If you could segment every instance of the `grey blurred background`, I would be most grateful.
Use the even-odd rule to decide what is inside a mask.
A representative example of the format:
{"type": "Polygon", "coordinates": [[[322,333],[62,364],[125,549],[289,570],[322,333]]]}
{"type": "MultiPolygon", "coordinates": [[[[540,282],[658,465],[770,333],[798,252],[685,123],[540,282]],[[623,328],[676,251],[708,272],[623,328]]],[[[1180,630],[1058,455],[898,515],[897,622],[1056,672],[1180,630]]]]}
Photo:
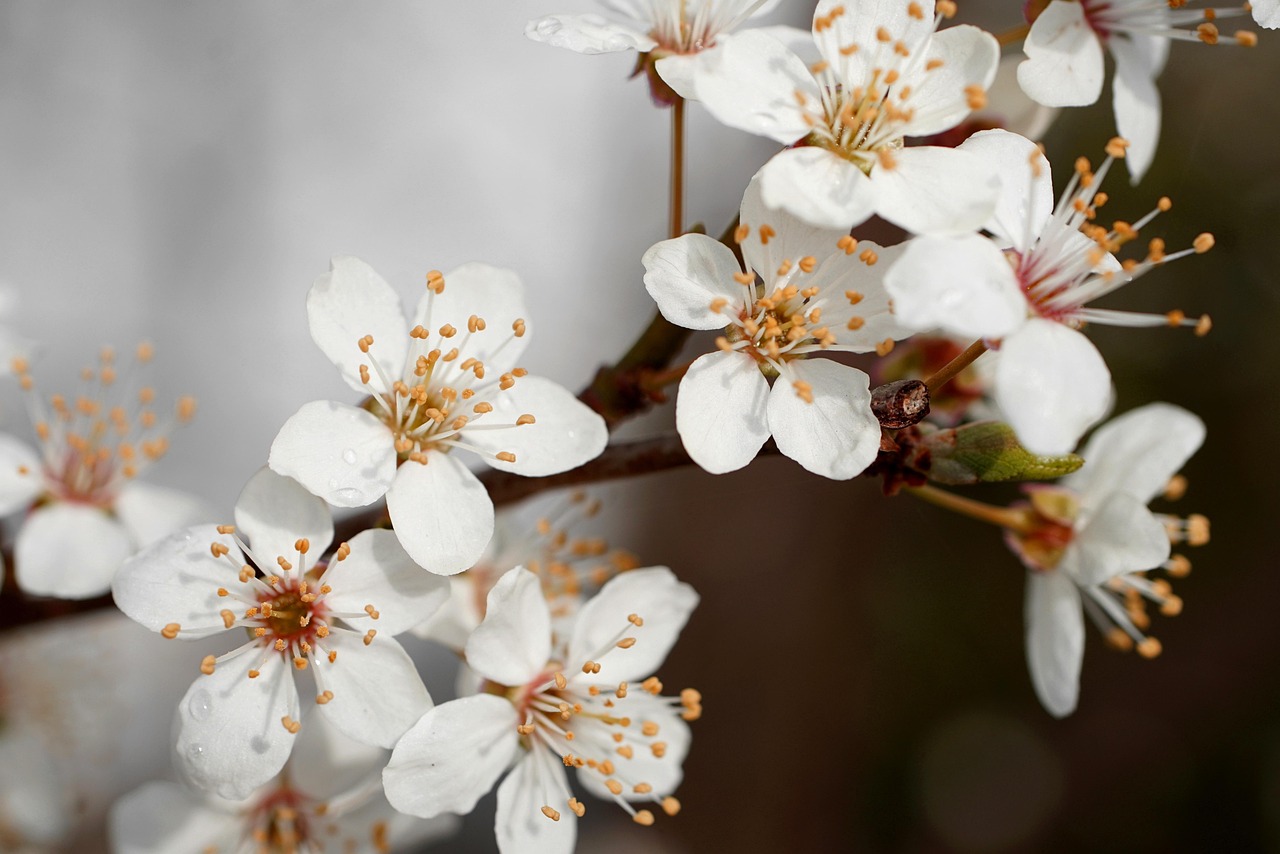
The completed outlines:
{"type": "MultiPolygon", "coordinates": [[[[1153,627],[1166,652],[1152,663],[1110,651],[1091,633],[1078,713],[1059,723],[1038,708],[1024,668],[1021,618],[1023,571],[994,531],[901,498],[883,500],[874,482],[829,483],[777,458],[721,478],[691,470],[652,476],[607,491],[614,543],[674,569],[703,593],[703,603],[662,674],[669,687],[698,686],[707,699],[680,793],[685,813],[644,831],[598,804],[579,850],[770,851],[1266,850],[1280,848],[1280,623],[1272,615],[1280,589],[1274,553],[1276,402],[1280,189],[1279,115],[1269,84],[1280,76],[1280,39],[1264,34],[1257,50],[1177,44],[1162,80],[1166,125],[1154,169],[1136,190],[1113,172],[1109,215],[1133,219],[1168,194],[1176,207],[1152,229],[1176,248],[1211,230],[1218,248],[1153,273],[1110,299],[1107,306],[1212,313],[1216,328],[1205,340],[1169,330],[1091,330],[1115,373],[1121,411],[1157,398],[1190,407],[1209,422],[1209,442],[1187,468],[1191,489],[1176,509],[1213,518],[1214,543],[1191,554],[1196,571],[1175,585],[1186,611],[1153,627]]],[[[471,0],[459,3],[63,0],[11,0],[0,7],[0,272],[21,298],[9,322],[45,345],[35,376],[46,390],[65,388],[102,345],[154,341],[160,394],[195,393],[202,409],[153,478],[200,492],[226,511],[288,414],[314,397],[350,395],[308,337],[302,300],[332,254],[360,255],[411,300],[427,270],[479,259],[516,268],[528,284],[534,326],[528,367],[576,388],[628,344],[653,312],[640,281],[639,255],[665,233],[667,124],[622,56],[582,57],[526,42],[522,25],[533,15],[590,8],[588,0],[471,0]]],[[[691,107],[688,218],[719,231],[773,144],[724,129],[691,107]]],[[[1106,93],[1098,106],[1066,113],[1044,141],[1060,173],[1078,153],[1097,158],[1113,127],[1106,93]]],[[[961,16],[1001,30],[1020,22],[1020,4],[973,1],[961,16]]],[[[483,811],[468,822],[469,837],[446,850],[489,850],[483,811]]],[[[0,397],[11,430],[29,434],[16,397],[0,397]]],[[[787,1],[778,19],[802,24],[811,4],[787,1]]],[[[148,700],[162,710],[186,689],[182,679],[148,700]]],[[[149,773],[136,759],[116,782],[133,786],[149,773]]],[[[632,431],[661,430],[670,413],[661,411],[632,431]]],[[[1009,501],[1015,491],[991,488],[986,498],[1009,501]]],[[[153,773],[166,771],[158,742],[153,773]]]]}

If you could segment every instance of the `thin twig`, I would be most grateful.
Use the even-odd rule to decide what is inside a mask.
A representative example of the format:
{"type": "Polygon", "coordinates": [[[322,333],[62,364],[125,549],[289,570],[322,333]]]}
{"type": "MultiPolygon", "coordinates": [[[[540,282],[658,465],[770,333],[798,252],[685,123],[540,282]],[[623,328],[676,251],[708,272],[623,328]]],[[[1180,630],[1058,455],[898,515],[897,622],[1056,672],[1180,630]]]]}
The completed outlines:
{"type": "Polygon", "coordinates": [[[924,381],[930,393],[935,392],[951,380],[980,357],[986,350],[986,346],[983,340],[979,339],[973,343],[960,354],[924,381]]]}

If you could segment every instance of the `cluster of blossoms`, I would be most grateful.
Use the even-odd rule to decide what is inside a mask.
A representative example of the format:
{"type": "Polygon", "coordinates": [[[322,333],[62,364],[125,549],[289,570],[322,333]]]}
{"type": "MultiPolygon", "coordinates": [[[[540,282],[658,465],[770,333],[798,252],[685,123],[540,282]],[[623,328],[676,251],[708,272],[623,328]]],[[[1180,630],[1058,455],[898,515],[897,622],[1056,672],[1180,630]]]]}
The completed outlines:
{"type": "MultiPolygon", "coordinates": [[[[601,409],[520,365],[532,327],[517,274],[478,262],[431,273],[411,315],[392,287],[359,258],[338,256],[305,296],[310,335],[355,395],[303,404],[283,425],[234,507],[234,524],[218,524],[197,500],[135,480],[166,451],[170,427],[193,416],[194,402],[182,397],[171,420],[156,415],[154,391],[105,351],[80,395],[39,400],[24,356],[12,367],[30,402],[39,452],[0,435],[0,513],[25,514],[13,548],[18,585],[31,594],[83,599],[110,590],[120,611],[167,639],[199,640],[228,631],[241,643],[204,659],[175,716],[175,764],[187,788],[154,783],[119,801],[112,820],[115,850],[318,850],[328,843],[377,852],[442,836],[496,787],[496,840],[503,854],[572,852],[586,807],[569,780],[647,826],[681,811],[675,794],[703,698],[692,688],[667,697],[657,674],[700,598],[673,574],[569,530],[596,512],[581,495],[532,526],[495,515],[496,485],[519,475],[542,487],[627,444],[611,441],[601,409]],[[445,645],[465,661],[459,697],[435,706],[414,660],[396,638],[407,633],[445,645]],[[331,508],[360,511],[337,536],[331,508]],[[465,452],[491,469],[477,475],[465,452]]],[[[1171,546],[1208,541],[1207,519],[1152,513],[1147,504],[1186,490],[1178,472],[1205,439],[1201,420],[1173,404],[1147,404],[1099,426],[1113,407],[1113,376],[1086,332],[1088,325],[1211,329],[1207,315],[1123,312],[1094,304],[1139,277],[1214,246],[1207,232],[1175,251],[1144,231],[1173,204],[1163,196],[1147,214],[1103,224],[1104,178],[1123,159],[1136,182],[1153,161],[1159,130],[1158,76],[1172,39],[1219,42],[1216,20],[1247,12],[1141,1],[1052,3],[1030,10],[1024,59],[1002,65],[997,37],[961,23],[953,0],[819,0],[810,30],[743,26],[779,6],[778,0],[612,0],[614,17],[560,14],[529,23],[529,38],[587,54],[634,50],[660,105],[701,104],[714,119],[780,144],[744,190],[738,218],[722,241],[678,228],[643,254],[643,282],[667,328],[714,332],[695,359],[672,368],[679,342],[621,383],[629,390],[678,381],[674,425],[688,460],[716,475],[744,468],[771,443],[809,472],[836,480],[883,473],[886,485],[999,526],[1026,569],[1026,651],[1035,695],[1057,717],[1076,708],[1086,613],[1115,647],[1157,656],[1149,608],[1172,617],[1183,607],[1168,581],[1191,567],[1171,546]],[[1102,88],[1104,48],[1113,55],[1117,136],[1098,167],[1080,157],[1057,197],[1046,152],[1013,129],[984,127],[994,92],[1016,90],[1049,108],[1093,103],[1102,88]],[[1053,478],[1004,507],[964,499],[935,485],[1053,478]],[[863,366],[896,350],[897,367],[917,365],[917,376],[875,387],[863,366]]],[[[1280,26],[1275,2],[1251,7],[1260,26],[1280,26]]],[[[616,464],[600,478],[634,472],[616,464]]]]}

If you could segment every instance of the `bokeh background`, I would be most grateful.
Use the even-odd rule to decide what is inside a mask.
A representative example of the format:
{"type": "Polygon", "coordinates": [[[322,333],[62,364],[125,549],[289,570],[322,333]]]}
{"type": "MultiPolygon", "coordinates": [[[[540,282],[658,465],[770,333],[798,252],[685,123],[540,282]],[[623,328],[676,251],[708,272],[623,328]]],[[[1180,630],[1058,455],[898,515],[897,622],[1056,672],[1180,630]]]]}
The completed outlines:
{"type": "MultiPolygon", "coordinates": [[[[875,482],[829,483],[777,458],[721,478],[690,470],[653,475],[603,489],[609,537],[651,563],[670,564],[704,599],[662,674],[668,686],[697,685],[707,698],[681,791],[684,814],[643,831],[600,804],[582,825],[585,851],[1243,851],[1280,849],[1280,587],[1275,556],[1279,337],[1280,109],[1269,84],[1280,77],[1280,41],[1264,33],[1257,50],[1178,43],[1161,81],[1166,121],[1156,166],[1136,189],[1113,172],[1109,215],[1134,219],[1167,194],[1176,206],[1155,228],[1174,248],[1212,230],[1217,249],[1157,271],[1109,299],[1108,306],[1212,313],[1216,328],[1206,339],[1167,330],[1090,330],[1116,376],[1119,412],[1154,399],[1186,405],[1209,423],[1209,441],[1187,468],[1191,489],[1176,509],[1212,517],[1214,542],[1190,555],[1196,570],[1176,585],[1185,613],[1155,623],[1165,654],[1151,662],[1111,651],[1090,634],[1079,711],[1060,722],[1041,711],[1030,688],[1022,653],[1022,570],[994,531],[904,498],[883,499],[875,482]]],[[[284,419],[305,401],[348,393],[308,337],[302,300],[332,254],[359,254],[410,298],[427,270],[479,259],[516,268],[527,282],[534,330],[528,367],[576,388],[625,348],[653,312],[640,280],[642,251],[665,235],[667,124],[622,56],[583,57],[526,42],[522,25],[535,15],[590,8],[589,0],[469,0],[463,3],[218,0],[9,0],[0,7],[0,276],[19,296],[6,322],[44,347],[35,375],[45,389],[67,388],[103,344],[156,343],[155,383],[165,394],[195,393],[202,409],[153,479],[199,492],[226,513],[284,419]]],[[[87,629],[69,620],[0,631],[0,699],[10,752],[0,759],[0,801],[42,785],[61,796],[69,849],[95,851],[110,798],[169,771],[163,733],[200,655],[98,615],[87,629]]],[[[718,233],[773,144],[725,129],[691,107],[687,219],[718,233]]],[[[1065,113],[1044,140],[1061,173],[1078,153],[1098,157],[1113,128],[1107,94],[1098,106],[1065,113]]],[[[999,31],[1020,23],[1020,3],[971,0],[961,16],[999,31]]],[[[489,801],[444,850],[491,851],[489,801]]],[[[437,696],[448,696],[447,660],[419,648],[437,696]]],[[[29,436],[18,397],[0,394],[7,430],[29,436]]],[[[787,0],[774,20],[803,24],[812,4],[787,0]]],[[[637,436],[668,429],[667,410],[626,428],[637,436]]]]}

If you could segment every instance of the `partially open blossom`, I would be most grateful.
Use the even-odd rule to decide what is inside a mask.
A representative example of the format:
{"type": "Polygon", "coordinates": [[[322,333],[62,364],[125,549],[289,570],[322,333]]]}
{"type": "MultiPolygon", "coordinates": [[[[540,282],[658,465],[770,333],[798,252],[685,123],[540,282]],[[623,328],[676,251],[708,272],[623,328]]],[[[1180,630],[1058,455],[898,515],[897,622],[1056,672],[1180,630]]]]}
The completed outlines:
{"type": "Polygon", "coordinates": [[[1088,323],[1133,327],[1191,326],[1201,335],[1209,330],[1208,317],[1190,318],[1180,311],[1149,314],[1095,308],[1088,305],[1163,264],[1211,249],[1213,236],[1203,233],[1186,249],[1169,253],[1159,237],[1148,241],[1144,258],[1119,262],[1112,253],[1137,240],[1142,229],[1172,203],[1161,197],[1155,209],[1133,222],[1115,221],[1110,228],[1094,223],[1099,209],[1108,199],[1099,189],[1115,159],[1124,156],[1124,141],[1115,139],[1107,146],[1108,157],[1095,173],[1082,157],[1055,208],[1049,163],[1034,144],[1012,133],[996,130],[975,134],[960,147],[1000,164],[1004,183],[998,209],[985,227],[991,236],[923,237],[911,241],[884,280],[900,322],[922,330],[936,328],[960,336],[985,339],[1000,348],[994,375],[994,400],[1027,449],[1039,454],[1062,454],[1071,451],[1082,434],[1106,414],[1111,398],[1111,375],[1096,348],[1079,329],[1088,323]]]}
{"type": "Polygon", "coordinates": [[[581,604],[612,577],[639,566],[635,556],[623,550],[611,548],[605,538],[587,535],[581,528],[599,513],[601,502],[580,492],[540,504],[546,512],[532,520],[525,508],[497,512],[495,534],[484,557],[473,567],[449,578],[452,594],[448,600],[433,616],[412,630],[415,635],[441,643],[463,653],[468,637],[484,618],[487,596],[494,585],[508,570],[520,566],[540,577],[555,631],[571,624],[581,604]]]}
{"type": "Polygon", "coordinates": [[[387,762],[388,751],[347,739],[319,716],[309,717],[281,774],[243,800],[226,800],[198,793],[169,782],[151,781],[114,802],[108,827],[113,854],[164,854],[170,851],[202,851],[227,854],[247,850],[286,854],[333,850],[349,854],[383,854],[389,850],[402,850],[453,834],[459,823],[454,815],[430,819],[411,818],[389,807],[381,783],[381,770],[387,762]]]}
{"type": "Polygon", "coordinates": [[[35,382],[25,358],[15,357],[12,367],[25,393],[39,446],[37,450],[12,437],[0,434],[0,516],[28,510],[16,537],[14,559],[17,582],[26,593],[76,599],[104,594],[121,562],[139,548],[179,528],[209,518],[204,502],[183,492],[143,483],[135,479],[166,454],[172,429],[195,415],[195,399],[182,396],[170,416],[155,410],[156,391],[141,380],[145,365],[152,359],[152,347],[140,345],[134,363],[120,368],[111,349],[103,350],[98,366],[82,371],[83,390],[74,396],[52,395],[46,403],[35,392],[35,382]]]}
{"type": "MultiPolygon", "coordinates": [[[[1247,5],[1231,8],[1187,8],[1185,0],[1154,2],[1150,0],[1053,0],[1036,16],[1024,43],[1026,58],[1018,69],[1018,80],[1028,95],[1039,103],[1055,107],[1085,106],[1098,101],[1104,78],[1104,49],[1114,57],[1113,107],[1118,133],[1132,144],[1126,163],[1134,184],[1140,180],[1153,160],[1160,132],[1161,104],[1155,81],[1163,69],[1171,40],[1200,41],[1211,45],[1220,43],[1220,31],[1214,20],[1245,13],[1247,5]]],[[[1236,43],[1249,46],[1256,44],[1256,34],[1242,30],[1231,37],[1236,43]]]]}
{"type": "Polygon", "coordinates": [[[480,694],[445,703],[428,712],[397,744],[383,777],[388,799],[398,810],[423,817],[466,812],[510,769],[497,791],[496,837],[502,854],[566,854],[574,849],[577,821],[588,808],[570,792],[565,768],[576,768],[578,781],[591,793],[613,801],[643,826],[655,822],[655,808],[673,816],[681,807],[672,794],[679,783],[691,735],[686,722],[701,716],[701,695],[689,688],[677,698],[661,697],[662,683],[651,675],[663,662],[699,598],[666,568],[636,569],[614,578],[581,608],[568,638],[553,638],[552,619],[537,576],[519,567],[504,574],[489,594],[485,618],[466,644],[467,663],[485,682],[480,694]]]}
{"type": "Polygon", "coordinates": [[[880,273],[900,251],[856,240],[843,231],[813,227],[786,211],[765,207],[758,177],[744,195],[737,235],[745,263],[744,271],[729,248],[705,235],[691,234],[656,244],[644,256],[646,287],[668,321],[691,329],[724,329],[717,351],[697,358],[681,381],[677,402],[677,427],[689,455],[708,472],[723,473],[747,466],[771,434],[782,452],[815,473],[837,479],[854,478],[874,460],[880,444],[880,426],[870,407],[869,377],[863,371],[818,356],[824,352],[889,352],[895,340],[909,334],[891,316],[880,273]]]}
{"type": "Polygon", "coordinates": [[[697,53],[716,50],[718,37],[730,32],[752,17],[766,14],[778,5],[779,0],[602,0],[602,4],[613,14],[606,17],[592,13],[551,15],[530,21],[525,30],[526,36],[532,40],[584,54],[597,54],[634,50],[643,56],[639,68],[653,70],[682,97],[695,98],[697,65],[692,60],[697,53]]]}
{"type": "Polygon", "coordinates": [[[699,56],[697,95],[712,115],[728,125],[766,136],[791,147],[772,158],[760,172],[764,201],[822,227],[848,229],[876,214],[914,233],[950,233],[974,229],[989,217],[996,189],[993,169],[980,159],[953,148],[929,146],[903,147],[904,138],[929,136],[952,128],[985,103],[985,91],[994,77],[999,51],[994,37],[970,25],[935,31],[943,16],[955,10],[949,0],[935,5],[933,0],[893,0],[882,4],[865,0],[821,0],[814,14],[813,36],[822,59],[811,67],[780,40],[762,32],[745,31],[726,38],[714,56],[699,56]]]}
{"type": "Polygon", "coordinates": [[[1183,519],[1153,513],[1145,506],[1168,488],[1180,468],[1204,441],[1204,425],[1196,415],[1170,404],[1154,403],[1131,411],[1101,426],[1083,447],[1084,467],[1052,486],[1029,487],[1028,526],[1008,532],[1007,541],[1029,569],[1026,593],[1026,653],[1035,691],[1046,709],[1060,718],[1076,708],[1084,641],[1082,608],[1118,649],[1133,649],[1148,658],[1160,654],[1160,642],[1145,633],[1149,625],[1146,602],[1170,617],[1180,612],[1182,604],[1166,580],[1148,577],[1148,571],[1163,568],[1172,576],[1185,574],[1190,564],[1183,556],[1171,556],[1170,542],[1200,545],[1208,539],[1208,520],[1196,514],[1183,519]]]}
{"type": "Polygon", "coordinates": [[[424,821],[393,811],[382,792],[380,776],[388,751],[346,739],[319,716],[308,716],[294,751],[281,774],[242,800],[232,801],[197,793],[175,783],[151,781],[118,800],[112,808],[108,830],[113,854],[165,854],[171,852],[218,852],[262,851],[282,854],[339,851],[349,854],[383,854],[391,850],[406,850],[455,833],[459,823],[453,815],[424,821]]]}
{"type": "Polygon", "coordinates": [[[471,451],[495,468],[531,476],[549,475],[576,467],[600,454],[608,439],[603,420],[562,387],[516,366],[527,340],[522,284],[513,272],[472,262],[445,276],[433,271],[409,327],[393,289],[370,267],[356,258],[338,257],[312,287],[306,300],[312,337],[351,387],[368,395],[361,407],[327,400],[308,403],[286,421],[271,446],[269,465],[337,507],[364,506],[386,495],[388,511],[399,541],[418,564],[437,574],[454,574],[476,563],[493,533],[493,505],[485,489],[453,451],[471,451]]]}
{"type": "Polygon", "coordinates": [[[242,798],[279,772],[289,756],[300,725],[299,698],[294,675],[314,677],[318,710],[343,734],[365,743],[388,748],[432,703],[411,660],[393,637],[429,617],[449,595],[447,583],[417,567],[390,532],[379,528],[362,532],[323,559],[334,532],[327,505],[295,482],[264,468],[247,483],[236,504],[236,526],[201,526],[182,531],[156,543],[124,564],[111,585],[117,606],[132,619],[168,638],[196,639],[229,630],[249,640],[223,656],[204,658],[197,678],[179,705],[177,763],[193,783],[226,798],[242,798]]]}

